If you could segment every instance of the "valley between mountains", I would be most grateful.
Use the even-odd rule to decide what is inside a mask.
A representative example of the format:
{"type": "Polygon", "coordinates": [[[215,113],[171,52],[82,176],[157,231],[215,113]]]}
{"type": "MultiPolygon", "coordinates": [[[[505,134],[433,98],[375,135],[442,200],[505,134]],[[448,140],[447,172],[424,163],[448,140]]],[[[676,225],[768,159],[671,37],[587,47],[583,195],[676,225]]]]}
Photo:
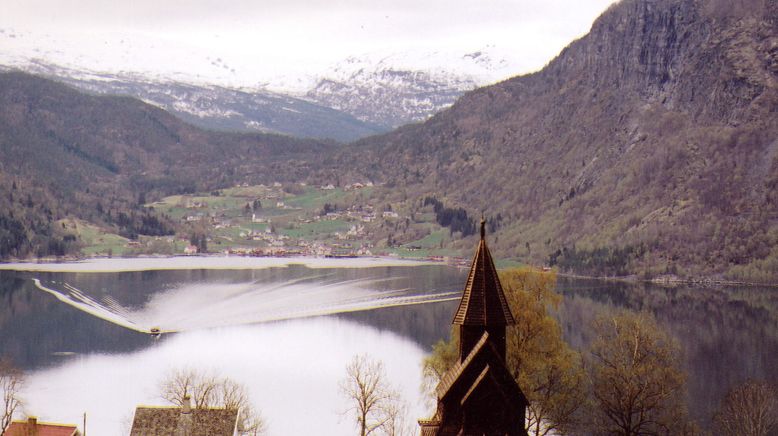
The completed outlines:
{"type": "Polygon", "coordinates": [[[298,130],[330,128],[334,134],[289,136],[269,133],[233,133],[231,124],[213,130],[193,126],[172,113],[130,97],[99,95],[21,71],[0,73],[0,255],[5,259],[57,256],[181,253],[194,247],[203,252],[239,251],[248,253],[301,252],[312,254],[468,257],[482,213],[487,219],[491,248],[496,257],[588,275],[694,279],[707,278],[766,283],[778,283],[778,5],[773,1],[622,0],[597,19],[587,35],[571,43],[542,70],[469,91],[426,121],[404,125],[389,113],[382,120],[353,114],[334,113],[349,106],[337,98],[346,88],[322,83],[320,101],[285,102],[304,106],[322,117],[292,119],[298,130]]]}

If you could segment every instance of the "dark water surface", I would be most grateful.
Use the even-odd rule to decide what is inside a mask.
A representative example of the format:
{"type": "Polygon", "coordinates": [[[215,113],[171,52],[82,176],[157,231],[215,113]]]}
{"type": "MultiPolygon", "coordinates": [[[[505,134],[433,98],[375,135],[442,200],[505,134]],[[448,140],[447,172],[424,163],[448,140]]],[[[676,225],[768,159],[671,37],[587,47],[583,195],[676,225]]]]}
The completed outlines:
{"type": "Polygon", "coordinates": [[[559,278],[558,289],[566,297],[559,313],[567,342],[584,351],[593,338],[589,326],[597,316],[611,312],[614,307],[622,307],[637,311],[647,311],[654,314],[659,324],[669,330],[678,340],[682,353],[682,366],[687,372],[688,405],[690,416],[706,428],[721,400],[730,388],[749,379],[778,381],[778,288],[761,287],[713,286],[708,287],[695,285],[662,286],[658,284],[559,278]]]}
{"type": "MultiPolygon", "coordinates": [[[[236,307],[221,307],[222,298],[217,291],[234,286],[261,286],[294,290],[293,286],[331,288],[331,294],[344,294],[356,288],[380,298],[384,293],[394,291],[416,294],[432,294],[460,289],[467,272],[453,268],[434,266],[350,268],[309,268],[302,265],[291,265],[287,267],[250,270],[171,270],[101,273],[65,273],[0,271],[0,352],[13,360],[16,365],[27,370],[54,365],[71,354],[106,353],[124,353],[150,346],[155,341],[148,335],[135,332],[90,315],[63,303],[35,286],[33,279],[37,278],[48,286],[64,290],[64,284],[73,286],[97,301],[114,302],[126,309],[142,311],[158,295],[173,295],[173,303],[155,310],[169,311],[157,316],[174,318],[184,311],[195,312],[185,301],[175,301],[176,295],[185,300],[188,290],[202,298],[203,289],[213,290],[214,299],[198,301],[206,315],[223,317],[229,325],[231,310],[237,312],[236,307]]],[[[362,324],[393,331],[406,336],[426,347],[448,334],[448,325],[455,302],[413,305],[358,312],[330,315],[355,320],[362,324]]],[[[329,305],[338,297],[305,296],[298,299],[291,295],[286,305],[312,307],[329,305]]],[[[199,320],[195,317],[188,322],[196,329],[199,320]]],[[[242,318],[234,324],[251,323],[242,318]]],[[[202,319],[205,328],[210,319],[202,319]]],[[[256,300],[245,300],[260,305],[256,300]]]]}
{"type": "MultiPolygon", "coordinates": [[[[448,266],[431,266],[313,269],[298,264],[289,267],[252,270],[189,270],[100,273],[53,273],[0,271],[0,352],[28,371],[54,368],[79,355],[130,353],[152,347],[156,342],[147,335],[131,331],[68,306],[34,286],[33,277],[54,285],[66,282],[100,301],[113,303],[128,310],[141,311],[158,295],[174,295],[192,287],[205,289],[252,284],[306,283],[312,286],[327,285],[340,293],[338,286],[354,286],[376,292],[399,291],[420,294],[462,290],[466,271],[448,266]]],[[[778,380],[778,289],[754,287],[711,287],[689,286],[665,287],[656,285],[559,278],[558,289],[566,297],[558,313],[567,341],[584,351],[592,339],[590,324],[597,316],[609,313],[615,307],[649,311],[678,339],[683,351],[683,366],[688,373],[689,409],[692,416],[706,427],[719,402],[729,388],[748,379],[778,380]]],[[[435,341],[448,336],[456,301],[334,314],[328,316],[400,335],[428,350],[435,341]]],[[[288,304],[314,306],[328,303],[315,295],[302,301],[290,297],[288,304]]],[[[204,299],[203,304],[212,306],[214,311],[232,309],[204,299]]],[[[197,317],[186,320],[196,327],[197,317]]],[[[172,304],[154,310],[171,310],[172,304]]]]}

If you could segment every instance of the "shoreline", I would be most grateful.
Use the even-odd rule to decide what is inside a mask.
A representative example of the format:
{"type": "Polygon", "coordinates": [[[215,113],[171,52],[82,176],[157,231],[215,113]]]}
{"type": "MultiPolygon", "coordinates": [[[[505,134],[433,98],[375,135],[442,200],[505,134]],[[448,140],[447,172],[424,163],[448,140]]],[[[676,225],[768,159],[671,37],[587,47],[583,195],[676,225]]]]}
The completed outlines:
{"type": "MultiPolygon", "coordinates": [[[[264,256],[260,257],[217,254],[207,255],[188,255],[123,257],[53,258],[17,260],[0,262],[0,271],[45,272],[99,273],[197,269],[216,270],[245,270],[287,267],[293,265],[301,265],[313,269],[338,268],[362,268],[399,266],[452,265],[448,263],[419,258],[406,258],[383,256],[360,256],[343,258],[335,257],[299,256],[282,257],[264,256]]],[[[661,277],[650,279],[641,279],[636,276],[590,276],[556,271],[557,276],[574,279],[583,279],[632,283],[648,283],[667,286],[686,285],[713,286],[741,286],[778,288],[778,283],[769,283],[747,282],[708,278],[686,279],[675,277],[661,277]]]]}
{"type": "Polygon", "coordinates": [[[669,286],[682,285],[719,286],[734,286],[765,287],[778,288],[778,283],[767,283],[751,282],[733,281],[720,279],[704,278],[694,279],[666,278],[640,279],[635,276],[590,276],[568,273],[557,272],[557,276],[576,279],[586,279],[604,281],[611,281],[633,283],[649,283],[657,285],[665,285],[669,286]]]}
{"type": "Polygon", "coordinates": [[[339,258],[309,257],[302,256],[294,257],[255,257],[215,255],[213,256],[182,256],[114,258],[104,258],[100,257],[83,259],[42,261],[21,261],[0,263],[0,271],[52,272],[96,273],[133,272],[163,270],[183,270],[198,269],[221,270],[245,270],[287,267],[293,265],[302,265],[312,269],[327,268],[359,268],[408,266],[441,265],[437,262],[387,257],[360,257],[343,259],[339,258]]]}

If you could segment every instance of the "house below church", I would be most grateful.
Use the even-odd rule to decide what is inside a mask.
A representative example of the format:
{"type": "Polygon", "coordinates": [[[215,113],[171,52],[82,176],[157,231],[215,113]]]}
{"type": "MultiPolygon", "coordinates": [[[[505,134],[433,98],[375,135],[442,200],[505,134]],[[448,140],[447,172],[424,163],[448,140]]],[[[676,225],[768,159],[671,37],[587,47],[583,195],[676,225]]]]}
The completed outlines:
{"type": "Polygon", "coordinates": [[[188,398],[183,407],[167,406],[137,406],[129,436],[238,436],[238,410],[221,408],[192,408],[188,398]]]}

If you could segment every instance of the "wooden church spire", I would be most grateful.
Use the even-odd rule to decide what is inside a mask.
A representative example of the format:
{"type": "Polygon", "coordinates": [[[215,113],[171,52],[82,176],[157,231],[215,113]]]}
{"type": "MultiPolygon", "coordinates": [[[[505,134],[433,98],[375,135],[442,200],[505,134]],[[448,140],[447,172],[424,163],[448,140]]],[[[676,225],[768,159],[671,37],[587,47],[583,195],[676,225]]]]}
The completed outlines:
{"type": "Polygon", "coordinates": [[[453,321],[454,325],[489,326],[501,326],[514,325],[515,321],[510,310],[488,247],[485,240],[485,221],[482,217],[480,231],[481,239],[475,253],[461,301],[453,321]]]}

